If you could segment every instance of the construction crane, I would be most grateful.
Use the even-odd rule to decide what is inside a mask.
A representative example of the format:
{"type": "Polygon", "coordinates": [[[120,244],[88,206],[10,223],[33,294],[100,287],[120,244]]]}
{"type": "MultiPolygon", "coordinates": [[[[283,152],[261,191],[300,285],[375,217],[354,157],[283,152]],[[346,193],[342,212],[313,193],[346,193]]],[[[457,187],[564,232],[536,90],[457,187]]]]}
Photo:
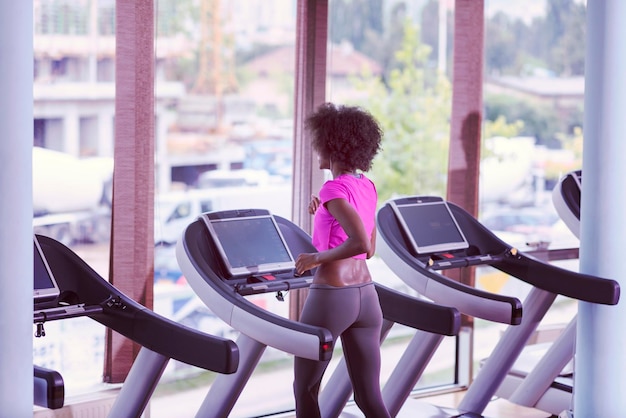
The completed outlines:
{"type": "Polygon", "coordinates": [[[223,34],[223,13],[221,0],[200,0],[200,36],[198,74],[192,92],[199,95],[214,95],[216,106],[216,127],[218,131],[222,128],[223,111],[223,96],[225,92],[234,91],[237,85],[234,73],[234,56],[232,36],[225,38],[223,34]]]}

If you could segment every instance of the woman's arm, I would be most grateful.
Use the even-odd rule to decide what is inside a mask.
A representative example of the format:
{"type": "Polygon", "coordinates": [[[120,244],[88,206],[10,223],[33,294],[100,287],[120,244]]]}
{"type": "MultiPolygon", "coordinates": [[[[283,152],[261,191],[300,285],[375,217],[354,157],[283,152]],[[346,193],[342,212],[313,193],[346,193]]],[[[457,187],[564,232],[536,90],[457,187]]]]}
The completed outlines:
{"type": "Polygon", "coordinates": [[[366,253],[369,258],[373,252],[374,245],[372,245],[375,235],[369,236],[365,230],[363,223],[359,215],[352,205],[345,199],[340,198],[335,198],[325,203],[326,207],[331,214],[339,223],[348,237],[342,244],[334,248],[316,253],[300,254],[296,261],[296,268],[299,274],[325,263],[342,259],[346,259],[356,255],[366,253]]]}
{"type": "Polygon", "coordinates": [[[370,242],[370,249],[367,253],[366,257],[369,259],[375,254],[376,246],[376,227],[374,227],[372,231],[370,242]]]}

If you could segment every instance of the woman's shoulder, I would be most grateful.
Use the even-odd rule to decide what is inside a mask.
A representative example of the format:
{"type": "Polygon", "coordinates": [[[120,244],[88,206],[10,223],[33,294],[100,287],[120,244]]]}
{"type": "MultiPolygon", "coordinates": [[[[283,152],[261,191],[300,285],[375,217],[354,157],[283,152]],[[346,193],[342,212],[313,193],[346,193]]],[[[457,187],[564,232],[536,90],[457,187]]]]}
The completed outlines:
{"type": "Polygon", "coordinates": [[[372,180],[367,177],[363,174],[361,174],[357,177],[347,175],[338,177],[334,179],[328,180],[324,183],[320,191],[320,198],[325,197],[327,198],[321,200],[328,200],[332,197],[346,197],[355,193],[361,193],[363,192],[376,194],[376,187],[372,180]]]}
{"type": "Polygon", "coordinates": [[[362,175],[364,177],[357,177],[350,175],[341,175],[341,176],[325,181],[322,186],[322,190],[328,190],[347,191],[357,187],[361,180],[366,178],[362,175]]]}
{"type": "Polygon", "coordinates": [[[335,197],[340,197],[348,192],[349,188],[347,184],[339,178],[336,178],[325,181],[320,190],[320,197],[323,202],[335,197]]]}

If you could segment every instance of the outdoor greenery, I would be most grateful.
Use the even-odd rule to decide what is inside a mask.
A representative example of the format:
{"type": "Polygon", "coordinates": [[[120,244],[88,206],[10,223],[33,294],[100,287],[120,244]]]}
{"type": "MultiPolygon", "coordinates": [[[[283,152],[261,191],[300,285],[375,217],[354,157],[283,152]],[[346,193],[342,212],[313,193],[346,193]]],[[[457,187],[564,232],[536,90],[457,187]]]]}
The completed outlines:
{"type": "MultiPolygon", "coordinates": [[[[355,87],[368,92],[366,103],[361,101],[382,123],[386,136],[383,152],[374,165],[373,174],[380,186],[381,198],[389,198],[392,190],[396,193],[445,193],[449,129],[454,18],[451,11],[447,18],[446,71],[442,75],[437,69],[439,18],[439,0],[427,0],[417,17],[410,1],[399,1],[390,5],[382,0],[332,0],[329,5],[329,40],[334,44],[345,42],[382,65],[381,77],[368,76],[365,81],[355,81],[355,87]]],[[[584,69],[584,34],[586,9],[583,3],[573,0],[546,0],[546,13],[529,21],[500,12],[485,20],[485,78],[507,75],[520,76],[582,76],[584,69]]],[[[550,104],[507,95],[486,93],[484,97],[484,136],[533,136],[539,145],[556,149],[575,146],[570,143],[577,139],[576,130],[582,127],[582,104],[558,115],[550,104]]],[[[190,39],[199,37],[199,3],[184,0],[179,2],[162,2],[161,8],[173,21],[159,21],[160,31],[185,33],[190,39]]],[[[191,87],[196,81],[201,53],[197,52],[168,66],[168,72],[191,87]]],[[[237,85],[246,86],[249,76],[242,69],[247,61],[271,50],[268,45],[254,45],[247,49],[228,52],[234,56],[237,85]]],[[[272,74],[279,92],[293,92],[293,80],[291,76],[272,74]]]]}
{"type": "MultiPolygon", "coordinates": [[[[366,38],[353,39],[349,35],[373,19],[370,13],[378,8],[378,0],[360,1],[337,0],[335,8],[349,8],[364,3],[371,4],[366,13],[353,13],[349,22],[340,20],[345,13],[335,15],[333,22],[342,29],[331,32],[333,42],[354,41],[355,48],[375,59],[383,68],[383,77],[371,77],[365,82],[356,82],[357,87],[368,92],[368,100],[363,104],[381,121],[386,135],[383,152],[376,161],[373,171],[383,201],[391,196],[391,189],[397,194],[443,194],[445,190],[450,109],[450,64],[445,75],[436,71],[438,21],[438,0],[430,0],[423,9],[419,24],[408,18],[405,2],[396,3],[385,23],[377,22],[366,38]]],[[[584,68],[584,44],[585,6],[573,0],[546,0],[546,15],[528,23],[499,12],[486,21],[485,65],[486,77],[504,75],[582,76],[584,68]]],[[[582,103],[558,114],[549,103],[502,94],[486,94],[484,98],[484,116],[483,137],[500,136],[508,137],[529,136],[536,138],[537,144],[556,149],[572,149],[582,126],[582,103]]],[[[548,179],[560,176],[567,167],[549,162],[545,172],[548,179]]],[[[452,16],[448,16],[448,39],[451,39],[452,16]]],[[[448,42],[447,58],[452,59],[452,42],[448,42]]]]}
{"type": "MultiPolygon", "coordinates": [[[[403,24],[404,34],[402,46],[395,56],[399,66],[391,71],[387,81],[388,88],[380,78],[374,77],[354,79],[355,87],[367,91],[367,101],[359,103],[368,109],[379,120],[385,133],[385,139],[382,153],[378,156],[373,167],[372,175],[377,182],[380,199],[384,201],[396,195],[426,194],[445,195],[451,102],[451,85],[445,74],[439,73],[435,83],[427,81],[427,57],[432,48],[420,42],[418,26],[407,20],[403,24]]],[[[494,120],[485,119],[483,134],[485,138],[500,136],[511,138],[521,135],[524,130],[524,123],[521,118],[509,123],[505,115],[496,115],[494,120]]],[[[483,150],[483,155],[489,151],[483,150]]]]}
{"type": "Polygon", "coordinates": [[[381,201],[392,197],[392,191],[396,194],[435,194],[442,195],[445,190],[449,136],[449,122],[451,107],[451,85],[442,73],[434,84],[427,83],[424,69],[431,48],[419,41],[419,28],[408,20],[404,24],[404,36],[402,45],[394,56],[399,65],[390,72],[386,85],[380,78],[372,76],[364,80],[354,80],[357,88],[367,91],[367,101],[360,104],[368,109],[380,122],[385,134],[383,149],[375,161],[372,174],[376,181],[381,201]]]}
{"type": "MultiPolygon", "coordinates": [[[[573,0],[546,0],[546,14],[529,22],[500,12],[485,20],[485,65],[486,77],[505,75],[520,76],[542,75],[555,77],[580,76],[584,74],[585,29],[586,9],[584,3],[573,0]]],[[[368,28],[367,23],[375,19],[371,14],[380,8],[380,0],[337,0],[332,2],[331,38],[333,42],[350,41],[357,50],[379,62],[383,68],[383,81],[393,69],[404,64],[396,61],[395,54],[403,42],[403,21],[411,18],[407,14],[407,2],[395,2],[386,22],[378,21],[366,30],[366,39],[351,37],[357,27],[368,28]],[[350,13],[348,19],[341,20],[345,14],[335,14],[335,10],[354,8],[362,4],[368,4],[365,13],[350,13]]],[[[540,142],[550,143],[561,127],[556,128],[554,117],[547,116],[549,109],[538,109],[534,112],[529,109],[535,105],[518,100],[504,101],[497,97],[488,96],[484,98],[487,108],[486,119],[493,120],[502,113],[510,120],[521,119],[525,121],[524,135],[536,136],[540,142]],[[520,106],[526,108],[519,111],[515,113],[520,106]]],[[[430,47],[430,51],[422,64],[427,77],[434,77],[439,46],[438,41],[439,22],[438,15],[438,0],[429,0],[422,10],[420,19],[414,22],[420,26],[419,36],[422,43],[430,47]]],[[[448,61],[446,73],[450,79],[453,44],[452,39],[453,17],[450,11],[447,20],[447,35],[446,54],[448,61]]],[[[574,118],[569,127],[582,126],[582,113],[574,111],[574,118]]],[[[382,12],[376,18],[384,19],[382,12]]]]}
{"type": "MultiPolygon", "coordinates": [[[[556,76],[579,76],[584,74],[585,27],[586,9],[584,2],[572,0],[546,0],[546,14],[527,23],[520,17],[513,17],[500,11],[485,21],[485,67],[488,75],[529,75],[539,71],[556,76]]],[[[380,0],[333,0],[330,5],[330,37],[333,43],[348,41],[359,51],[371,57],[383,65],[385,74],[398,64],[393,58],[393,53],[402,41],[402,22],[415,16],[409,16],[410,2],[406,1],[394,2],[386,22],[384,3],[380,0]]],[[[439,0],[429,0],[424,6],[418,19],[413,19],[421,28],[420,34],[421,42],[431,47],[427,60],[429,68],[434,68],[438,53],[438,8],[439,0]]],[[[447,39],[452,40],[454,20],[452,14],[448,11],[447,24],[447,39]]],[[[450,63],[452,57],[452,41],[446,44],[446,54],[450,63]]],[[[449,77],[451,66],[447,65],[449,77]]]]}

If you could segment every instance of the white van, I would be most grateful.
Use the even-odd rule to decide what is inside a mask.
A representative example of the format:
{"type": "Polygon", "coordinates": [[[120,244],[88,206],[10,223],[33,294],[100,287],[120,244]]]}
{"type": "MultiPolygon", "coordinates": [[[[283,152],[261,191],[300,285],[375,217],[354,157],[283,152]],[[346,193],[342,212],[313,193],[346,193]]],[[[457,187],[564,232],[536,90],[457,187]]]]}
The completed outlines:
{"type": "Polygon", "coordinates": [[[186,226],[196,220],[198,216],[205,212],[221,210],[254,208],[259,209],[266,209],[276,215],[291,219],[292,194],[290,184],[250,187],[242,187],[203,189],[195,189],[158,194],[155,199],[154,233],[155,243],[171,245],[176,243],[186,226]]]}

